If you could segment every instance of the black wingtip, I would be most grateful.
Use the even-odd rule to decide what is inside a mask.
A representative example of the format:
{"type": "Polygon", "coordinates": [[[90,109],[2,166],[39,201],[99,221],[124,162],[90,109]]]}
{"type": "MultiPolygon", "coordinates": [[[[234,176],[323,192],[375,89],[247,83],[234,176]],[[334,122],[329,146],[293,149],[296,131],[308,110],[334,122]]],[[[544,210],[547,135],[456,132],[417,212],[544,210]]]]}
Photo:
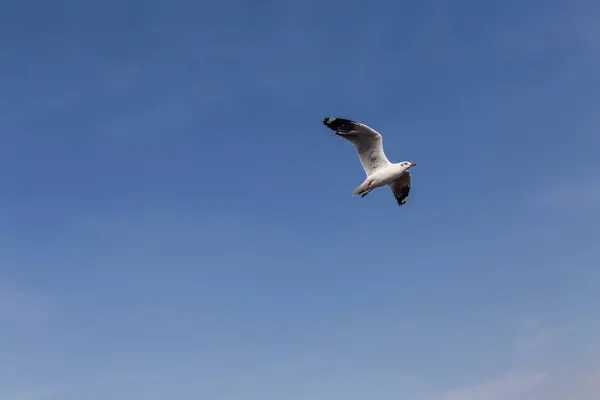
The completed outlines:
{"type": "Polygon", "coordinates": [[[351,120],[343,118],[332,117],[328,117],[323,119],[323,124],[332,130],[343,133],[348,133],[355,129],[357,125],[357,123],[351,120]]]}
{"type": "Polygon", "coordinates": [[[394,195],[398,204],[398,206],[401,206],[405,205],[408,200],[409,195],[411,187],[410,186],[406,186],[402,188],[400,192],[396,193],[394,193],[394,195]]]}

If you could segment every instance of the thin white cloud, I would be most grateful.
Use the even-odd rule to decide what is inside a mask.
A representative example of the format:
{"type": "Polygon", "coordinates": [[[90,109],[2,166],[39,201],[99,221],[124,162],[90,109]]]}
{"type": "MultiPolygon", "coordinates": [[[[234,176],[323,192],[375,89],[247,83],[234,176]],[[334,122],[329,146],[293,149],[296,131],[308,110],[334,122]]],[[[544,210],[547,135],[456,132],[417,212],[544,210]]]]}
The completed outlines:
{"type": "Polygon", "coordinates": [[[458,388],[449,389],[434,399],[437,400],[562,400],[596,400],[600,398],[600,369],[598,370],[584,371],[574,375],[566,374],[558,374],[550,375],[542,372],[532,371],[512,371],[480,383],[458,388]]]}
{"type": "MultiPolygon", "coordinates": [[[[596,400],[600,398],[600,368],[577,361],[577,357],[564,356],[566,352],[573,353],[579,344],[572,340],[572,327],[562,326],[552,329],[547,328],[537,318],[531,318],[523,322],[524,331],[513,341],[511,365],[505,370],[482,381],[447,389],[431,399],[436,400],[583,400],[596,400]]],[[[584,340],[584,349],[594,348],[594,340],[584,340]]]]}
{"type": "Polygon", "coordinates": [[[516,340],[512,350],[512,356],[513,362],[517,365],[526,365],[530,363],[535,362],[550,351],[555,338],[552,333],[542,327],[538,320],[531,318],[525,321],[525,331],[522,336],[516,340]]]}
{"type": "Polygon", "coordinates": [[[511,372],[499,377],[483,382],[469,386],[448,390],[438,397],[438,400],[504,400],[509,399],[514,400],[529,399],[531,394],[543,384],[548,379],[547,375],[539,372],[529,371],[521,371],[517,372],[511,372]]]}

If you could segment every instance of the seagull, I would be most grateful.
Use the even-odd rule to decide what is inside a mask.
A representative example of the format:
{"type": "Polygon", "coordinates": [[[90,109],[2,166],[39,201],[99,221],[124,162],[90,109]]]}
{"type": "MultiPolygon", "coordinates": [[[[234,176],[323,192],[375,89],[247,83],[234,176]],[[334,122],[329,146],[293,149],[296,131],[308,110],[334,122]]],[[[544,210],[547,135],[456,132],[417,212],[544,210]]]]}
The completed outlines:
{"type": "Polygon", "coordinates": [[[352,142],[357,149],[360,161],[366,174],[364,182],[353,190],[352,194],[364,197],[377,187],[389,186],[399,206],[406,204],[411,186],[411,175],[409,169],[417,165],[408,161],[397,163],[390,162],[383,151],[383,139],[381,134],[363,123],[341,118],[328,117],[323,120],[324,125],[340,136],[352,142]]]}

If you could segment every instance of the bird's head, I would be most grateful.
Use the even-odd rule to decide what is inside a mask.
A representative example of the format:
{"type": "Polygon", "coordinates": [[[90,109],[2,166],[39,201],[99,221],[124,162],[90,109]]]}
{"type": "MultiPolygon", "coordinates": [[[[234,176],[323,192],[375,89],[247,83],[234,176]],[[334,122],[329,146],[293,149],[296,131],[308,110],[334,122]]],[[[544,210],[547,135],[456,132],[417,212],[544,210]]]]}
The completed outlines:
{"type": "Polygon", "coordinates": [[[409,161],[405,161],[400,163],[399,162],[400,167],[405,170],[407,170],[415,166],[416,166],[416,164],[409,161]]]}

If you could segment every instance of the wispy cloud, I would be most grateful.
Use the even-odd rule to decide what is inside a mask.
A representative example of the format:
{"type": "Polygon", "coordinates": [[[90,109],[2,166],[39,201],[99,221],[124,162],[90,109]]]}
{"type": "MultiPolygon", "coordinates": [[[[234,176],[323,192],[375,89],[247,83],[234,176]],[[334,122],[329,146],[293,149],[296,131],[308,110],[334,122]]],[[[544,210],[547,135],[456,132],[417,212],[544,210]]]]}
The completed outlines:
{"type": "Polygon", "coordinates": [[[547,375],[543,373],[531,371],[514,371],[490,380],[469,386],[448,390],[438,397],[438,400],[503,400],[510,399],[515,400],[530,399],[532,394],[548,379],[547,375]]]}
{"type": "Polygon", "coordinates": [[[551,375],[542,372],[530,371],[512,371],[505,374],[477,384],[448,390],[434,400],[504,400],[508,399],[515,400],[568,400],[572,399],[583,400],[595,400],[600,398],[600,370],[588,370],[572,375],[555,374],[551,375]]]}
{"type": "Polygon", "coordinates": [[[539,322],[534,317],[525,322],[525,331],[522,336],[516,339],[512,351],[512,360],[515,365],[527,365],[531,363],[535,363],[538,359],[550,350],[554,340],[555,339],[551,332],[543,328],[539,322]]]}
{"type": "Polygon", "coordinates": [[[535,318],[526,319],[522,332],[516,337],[512,347],[511,363],[506,369],[481,381],[466,385],[447,389],[432,399],[439,400],[564,400],[572,399],[583,400],[596,400],[600,394],[600,370],[597,365],[581,364],[572,362],[578,357],[564,357],[565,353],[576,353],[583,345],[583,351],[594,348],[594,341],[580,338],[579,342],[572,336],[572,327],[560,327],[554,330],[543,325],[535,318]]]}

